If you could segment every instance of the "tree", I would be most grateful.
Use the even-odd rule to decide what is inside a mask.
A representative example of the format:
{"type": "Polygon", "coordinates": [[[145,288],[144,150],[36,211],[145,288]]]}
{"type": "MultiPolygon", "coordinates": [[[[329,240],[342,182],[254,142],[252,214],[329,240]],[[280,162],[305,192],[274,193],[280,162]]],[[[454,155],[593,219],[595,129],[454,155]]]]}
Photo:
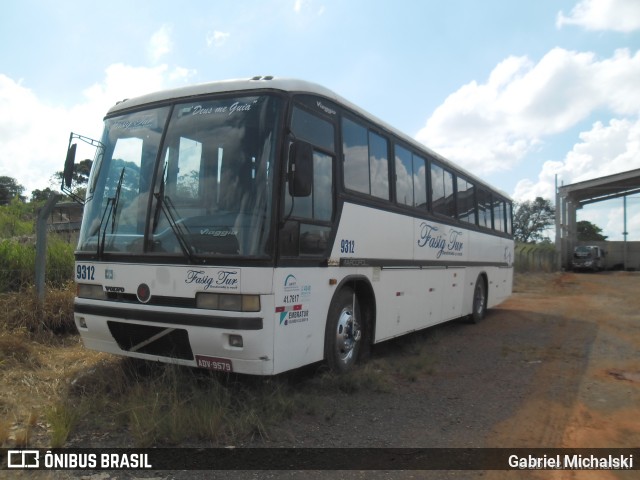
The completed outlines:
{"type": "MultiPolygon", "coordinates": [[[[89,176],[93,161],[89,159],[85,159],[74,165],[71,188],[72,192],[80,198],[85,198],[86,186],[88,182],[89,176]]],[[[50,184],[57,189],[61,188],[63,176],[63,171],[59,171],[54,173],[50,180],[50,184]]]]}
{"type": "Polygon", "coordinates": [[[606,241],[607,236],[600,234],[602,233],[602,229],[596,225],[588,221],[578,221],[576,227],[577,225],[577,240],[582,241],[606,241]]]}
{"type": "Polygon", "coordinates": [[[25,189],[22,185],[18,184],[14,178],[6,176],[0,176],[0,205],[6,205],[10,204],[15,197],[19,197],[22,201],[25,198],[22,195],[25,189]]]}
{"type": "Polygon", "coordinates": [[[538,197],[533,201],[527,201],[517,204],[514,213],[514,235],[516,240],[525,243],[534,243],[542,241],[546,238],[544,231],[555,224],[555,209],[550,200],[538,197]]]}
{"type": "MultiPolygon", "coordinates": [[[[80,186],[88,183],[89,176],[93,161],[89,159],[86,159],[74,164],[72,179],[72,185],[80,186]]],[[[54,185],[59,188],[62,183],[63,171],[57,171],[53,176],[50,181],[54,185]]]]}
{"type": "Polygon", "coordinates": [[[47,188],[41,190],[39,189],[32,190],[30,202],[34,203],[47,201],[46,200],[54,193],[56,193],[51,188],[47,187],[47,188]]]}
{"type": "Polygon", "coordinates": [[[0,239],[32,234],[34,227],[34,212],[33,205],[27,204],[20,197],[15,196],[7,204],[0,206],[0,239]]]}

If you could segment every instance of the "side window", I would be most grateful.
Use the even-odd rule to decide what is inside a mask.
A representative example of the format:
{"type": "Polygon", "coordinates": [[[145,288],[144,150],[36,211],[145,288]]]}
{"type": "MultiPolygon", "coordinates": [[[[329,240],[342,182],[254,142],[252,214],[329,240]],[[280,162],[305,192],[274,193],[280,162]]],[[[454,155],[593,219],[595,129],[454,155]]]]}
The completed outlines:
{"type": "Polygon", "coordinates": [[[388,143],[387,139],[344,117],[342,121],[344,163],[344,182],[347,189],[375,196],[389,200],[388,148],[388,143]]]}
{"type": "Polygon", "coordinates": [[[493,205],[494,230],[501,232],[505,232],[505,201],[500,199],[495,199],[493,205]]]}
{"type": "Polygon", "coordinates": [[[344,179],[345,187],[351,190],[362,193],[369,194],[369,175],[368,144],[367,129],[346,118],[343,118],[342,123],[343,146],[344,160],[344,179]]]}
{"type": "MultiPolygon", "coordinates": [[[[285,212],[291,211],[291,216],[327,222],[332,220],[333,204],[332,196],[333,188],[333,157],[314,148],[313,159],[313,185],[311,194],[307,197],[298,197],[293,201],[286,188],[285,201],[285,212]]],[[[298,138],[309,142],[318,147],[332,151],[334,144],[334,128],[332,124],[297,107],[293,110],[292,125],[292,132],[298,138]]]]}
{"type": "Polygon", "coordinates": [[[475,200],[475,188],[472,183],[461,177],[457,177],[457,200],[458,218],[462,221],[473,224],[476,224],[475,200]]]}
{"type": "Polygon", "coordinates": [[[388,162],[388,143],[386,138],[369,131],[369,157],[370,173],[371,195],[389,200],[388,162]]]}
{"type": "Polygon", "coordinates": [[[452,173],[446,170],[437,164],[432,162],[431,167],[432,206],[433,212],[446,216],[455,217],[455,201],[453,185],[454,178],[452,173]]]}
{"type": "Polygon", "coordinates": [[[413,171],[412,156],[411,152],[404,148],[396,145],[395,150],[396,189],[396,195],[397,203],[409,206],[414,206],[413,185],[413,171]]]}
{"type": "MultiPolygon", "coordinates": [[[[326,154],[314,150],[313,159],[313,182],[312,193],[307,197],[297,197],[293,203],[293,207],[292,216],[322,221],[331,221],[333,208],[332,199],[333,186],[332,165],[332,157],[326,154]]],[[[291,198],[287,191],[285,209],[286,213],[291,210],[291,198]]]]}
{"type": "Polygon", "coordinates": [[[330,151],[335,151],[334,138],[334,129],[333,125],[300,108],[295,107],[293,111],[292,125],[297,138],[301,139],[330,151]]]}
{"type": "Polygon", "coordinates": [[[284,211],[286,216],[290,218],[283,227],[280,234],[280,247],[283,254],[287,256],[310,255],[315,256],[324,254],[327,250],[331,227],[327,225],[333,219],[333,170],[334,156],[329,153],[334,151],[335,145],[335,133],[333,124],[295,106],[292,118],[292,131],[296,138],[309,142],[314,146],[313,157],[313,182],[312,191],[309,196],[292,199],[286,187],[284,211]]]}
{"type": "Polygon", "coordinates": [[[413,177],[414,199],[414,206],[419,208],[426,209],[427,207],[427,163],[425,159],[419,156],[413,155],[413,177]]]}
{"type": "Polygon", "coordinates": [[[512,205],[510,202],[506,202],[506,231],[508,234],[512,234],[512,205]]]}
{"type": "Polygon", "coordinates": [[[477,195],[478,215],[478,222],[479,226],[487,228],[492,228],[492,219],[491,198],[490,194],[486,190],[482,189],[478,189],[477,195]]]}
{"type": "Polygon", "coordinates": [[[396,192],[397,204],[426,209],[427,205],[426,170],[426,161],[403,147],[395,145],[396,192]]]}

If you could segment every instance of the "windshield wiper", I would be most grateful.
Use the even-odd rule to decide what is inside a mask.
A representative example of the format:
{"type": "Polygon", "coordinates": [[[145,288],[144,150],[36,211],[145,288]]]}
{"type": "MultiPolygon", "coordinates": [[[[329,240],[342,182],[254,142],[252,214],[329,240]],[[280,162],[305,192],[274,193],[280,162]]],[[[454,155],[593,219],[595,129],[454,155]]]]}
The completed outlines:
{"type": "MultiPolygon", "coordinates": [[[[165,181],[164,180],[167,167],[167,164],[165,163],[164,171],[161,184],[158,192],[153,195],[156,197],[156,206],[154,214],[153,229],[154,233],[159,222],[160,210],[164,213],[169,225],[174,233],[183,252],[190,261],[191,263],[195,263],[191,245],[187,240],[185,234],[182,230],[182,226],[177,222],[173,212],[177,211],[170,198],[164,194],[165,181]]],[[[187,234],[189,234],[188,228],[185,226],[187,230],[187,234]]]]}
{"type": "Polygon", "coordinates": [[[103,256],[106,238],[106,227],[103,231],[103,225],[107,224],[111,218],[111,233],[115,232],[117,210],[120,198],[120,194],[122,186],[125,171],[125,167],[123,167],[120,174],[114,197],[108,198],[97,232],[97,255],[99,259],[103,256]]]}

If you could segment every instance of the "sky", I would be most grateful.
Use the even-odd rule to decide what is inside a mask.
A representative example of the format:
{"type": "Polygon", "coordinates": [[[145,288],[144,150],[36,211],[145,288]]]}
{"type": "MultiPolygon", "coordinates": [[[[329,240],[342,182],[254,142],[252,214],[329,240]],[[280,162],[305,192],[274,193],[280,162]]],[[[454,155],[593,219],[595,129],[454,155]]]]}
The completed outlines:
{"type": "MultiPolygon", "coordinates": [[[[640,167],[640,0],[340,0],[185,0],[181,2],[158,0],[111,0],[107,2],[64,0],[3,0],[0,21],[0,176],[11,176],[24,186],[27,196],[34,189],[55,188],[50,177],[63,167],[70,131],[99,139],[104,115],[116,101],[167,88],[226,79],[269,75],[298,78],[322,84],[521,201],[541,196],[555,202],[555,178],[564,185],[640,167]]],[[[601,227],[610,240],[623,239],[622,198],[580,209],[577,220],[588,220],[601,227]]],[[[640,194],[627,198],[628,240],[640,240],[640,194]]]]}

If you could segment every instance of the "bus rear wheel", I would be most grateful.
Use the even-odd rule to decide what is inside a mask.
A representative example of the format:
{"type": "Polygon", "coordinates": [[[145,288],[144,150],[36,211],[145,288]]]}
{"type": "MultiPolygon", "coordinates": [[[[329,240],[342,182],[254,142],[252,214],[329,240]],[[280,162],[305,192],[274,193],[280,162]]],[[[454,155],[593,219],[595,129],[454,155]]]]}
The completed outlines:
{"type": "Polygon", "coordinates": [[[344,373],[350,371],[358,361],[365,339],[364,323],[361,315],[358,300],[352,288],[346,287],[336,293],[329,308],[325,338],[325,358],[328,365],[331,370],[338,373],[344,373]]]}
{"type": "Polygon", "coordinates": [[[486,313],[487,305],[487,290],[484,278],[482,275],[479,275],[476,281],[473,297],[472,311],[470,319],[472,323],[479,323],[484,317],[486,313]]]}

